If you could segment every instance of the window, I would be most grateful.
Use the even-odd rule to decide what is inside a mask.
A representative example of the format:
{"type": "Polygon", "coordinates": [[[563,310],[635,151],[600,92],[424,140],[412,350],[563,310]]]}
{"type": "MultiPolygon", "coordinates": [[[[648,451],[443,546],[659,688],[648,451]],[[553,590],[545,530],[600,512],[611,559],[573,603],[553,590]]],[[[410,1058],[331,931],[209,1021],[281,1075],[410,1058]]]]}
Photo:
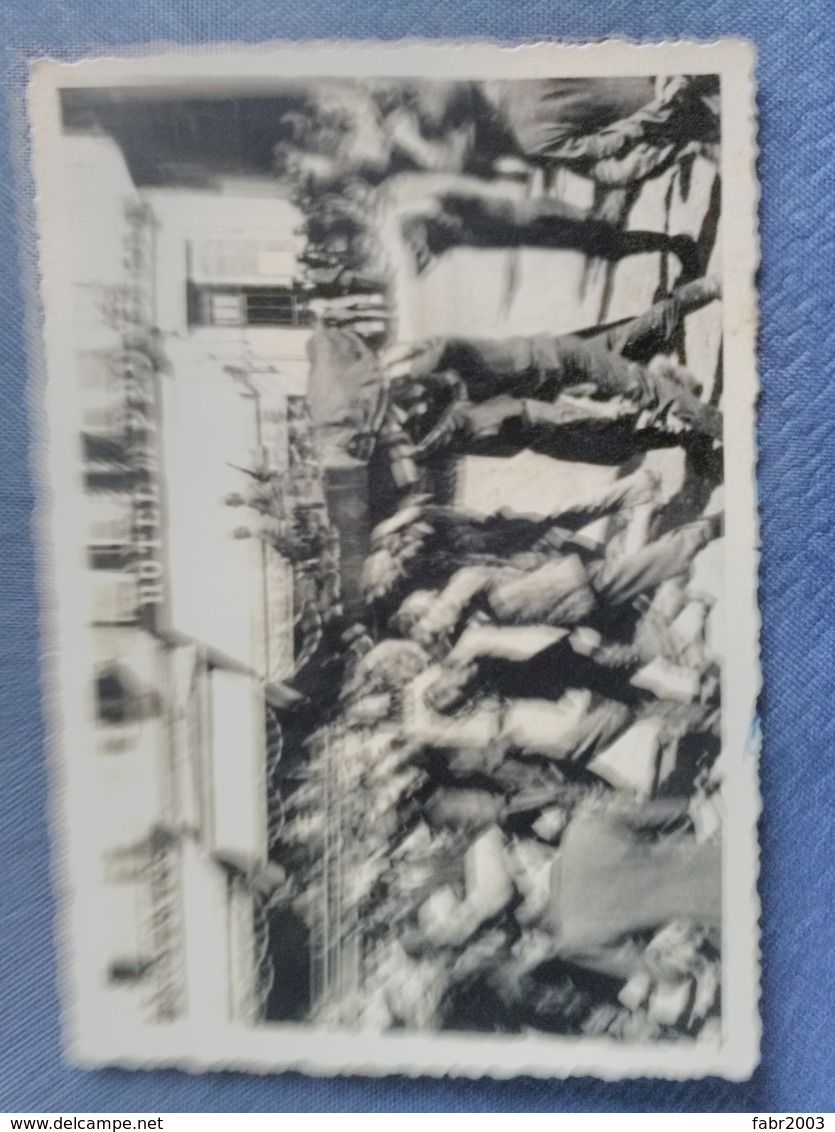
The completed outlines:
{"type": "Polygon", "coordinates": [[[157,693],[144,687],[131,670],[115,662],[99,670],[95,678],[96,711],[98,720],[103,724],[115,725],[133,722],[159,714],[161,708],[160,699],[157,693]]]}
{"type": "Polygon", "coordinates": [[[98,568],[93,594],[92,623],[98,625],[134,623],[137,619],[138,599],[135,575],[119,571],[108,571],[98,568]]]}
{"type": "Polygon", "coordinates": [[[116,724],[127,722],[131,717],[131,700],[129,691],[121,673],[118,669],[106,670],[96,677],[96,693],[97,715],[101,723],[116,724]]]}
{"type": "Polygon", "coordinates": [[[131,541],[132,533],[131,522],[130,499],[124,497],[118,498],[115,505],[111,503],[111,499],[105,497],[103,504],[93,512],[89,527],[89,543],[98,546],[107,546],[126,545],[131,541]]]}
{"type": "Polygon", "coordinates": [[[88,547],[88,563],[91,569],[98,570],[104,570],[113,572],[122,570],[126,567],[128,560],[127,548],[119,545],[105,546],[100,545],[88,547]]]}
{"type": "Polygon", "coordinates": [[[205,296],[207,303],[206,317],[205,321],[210,325],[217,326],[241,326],[246,325],[243,297],[238,294],[229,294],[221,292],[208,292],[205,296]]]}
{"type": "Polygon", "coordinates": [[[125,569],[128,563],[132,538],[132,516],[130,495],[107,493],[90,498],[88,529],[88,564],[93,569],[117,573],[125,569]]]}
{"type": "Polygon", "coordinates": [[[312,317],[306,297],[288,287],[232,287],[200,286],[188,283],[188,316],[190,325],[221,327],[271,326],[276,327],[305,327],[311,325],[312,317]]]}
{"type": "Polygon", "coordinates": [[[251,290],[246,296],[247,325],[303,326],[309,324],[310,319],[306,301],[296,296],[293,292],[276,289],[251,290]]]}

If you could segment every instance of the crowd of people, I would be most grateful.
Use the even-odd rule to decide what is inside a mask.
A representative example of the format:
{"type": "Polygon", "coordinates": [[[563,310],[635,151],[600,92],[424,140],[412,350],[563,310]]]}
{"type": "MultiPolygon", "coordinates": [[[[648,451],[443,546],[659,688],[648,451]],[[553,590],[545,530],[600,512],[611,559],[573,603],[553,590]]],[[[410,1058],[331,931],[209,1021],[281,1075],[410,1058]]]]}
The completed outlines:
{"type": "Polygon", "coordinates": [[[720,748],[720,663],[706,632],[714,597],[692,585],[692,563],[723,533],[721,391],[690,372],[680,346],[692,314],[722,301],[720,282],[705,273],[704,251],[691,236],[629,228],[628,210],[646,180],[719,155],[718,86],[711,76],[464,83],[367,82],[347,100],[341,87],[311,86],[310,108],[288,115],[276,153],[277,173],[291,180],[308,218],[304,273],[321,331],[349,343],[369,376],[340,422],[346,458],[387,463],[389,481],[380,492],[369,482],[374,524],[362,574],[363,614],[349,617],[334,593],[296,680],[305,738],[288,770],[286,821],[275,853],[295,877],[292,899],[316,946],[324,899],[331,940],[353,935],[356,971],[347,978],[341,959],[330,964],[333,991],[309,1006],[318,1020],[368,1026],[599,1035],[635,1040],[715,1035],[720,1015],[721,875],[716,761],[720,748]],[[674,265],[674,283],[639,317],[575,334],[399,343],[387,258],[395,242],[418,275],[454,246],[568,248],[610,262],[659,251],[674,265]],[[455,470],[467,456],[509,458],[526,451],[548,459],[612,469],[609,483],[548,512],[526,506],[485,514],[465,508],[455,494],[455,470]],[[518,184],[531,168],[576,170],[595,184],[593,206],[581,210],[549,192],[526,194],[518,184]],[[660,449],[680,451],[690,506],[671,506],[648,454],[660,449]]]}
{"type": "Polygon", "coordinates": [[[654,80],[644,78],[523,80],[512,82],[359,83],[348,93],[343,86],[312,88],[309,108],[286,115],[285,136],[275,149],[276,171],[294,184],[296,199],[307,214],[307,278],[334,296],[380,291],[392,223],[411,249],[418,271],[454,246],[570,248],[611,261],[654,250],[675,255],[687,277],[699,275],[699,251],[690,237],[625,227],[622,217],[643,182],[700,155],[716,161],[719,141],[718,82],[712,75],[654,80]],[[514,181],[535,166],[549,172],[565,167],[593,180],[598,198],[592,209],[579,209],[551,196],[521,196],[514,181]]]}

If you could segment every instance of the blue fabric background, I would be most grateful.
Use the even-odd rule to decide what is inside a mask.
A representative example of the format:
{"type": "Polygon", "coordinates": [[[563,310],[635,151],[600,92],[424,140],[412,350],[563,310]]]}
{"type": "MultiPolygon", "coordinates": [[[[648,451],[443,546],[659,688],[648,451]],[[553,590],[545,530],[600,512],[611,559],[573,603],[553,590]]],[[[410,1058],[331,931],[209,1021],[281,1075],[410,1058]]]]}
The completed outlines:
{"type": "Polygon", "coordinates": [[[763,551],[761,585],[764,667],[762,789],[763,1060],[752,1081],[741,1086],[716,1080],[678,1084],[642,1080],[614,1085],[586,1079],[565,1082],[308,1079],[296,1074],[261,1078],[232,1074],[81,1072],[61,1063],[46,819],[47,790],[38,663],[37,549],[32,540],[33,493],[18,222],[19,140],[3,114],[0,190],[5,247],[0,268],[0,718],[0,1013],[0,1111],[508,1111],[561,1110],[830,1111],[835,1109],[835,851],[835,603],[833,599],[835,408],[832,301],[835,237],[835,7],[830,0],[607,0],[529,0],[525,4],[494,0],[201,0],[42,0],[41,4],[5,0],[0,19],[10,111],[20,112],[27,58],[48,54],[68,58],[151,42],[259,41],[266,38],[383,37],[601,38],[615,33],[641,39],[739,34],[755,39],[759,50],[762,202],[760,488],[763,551]]]}

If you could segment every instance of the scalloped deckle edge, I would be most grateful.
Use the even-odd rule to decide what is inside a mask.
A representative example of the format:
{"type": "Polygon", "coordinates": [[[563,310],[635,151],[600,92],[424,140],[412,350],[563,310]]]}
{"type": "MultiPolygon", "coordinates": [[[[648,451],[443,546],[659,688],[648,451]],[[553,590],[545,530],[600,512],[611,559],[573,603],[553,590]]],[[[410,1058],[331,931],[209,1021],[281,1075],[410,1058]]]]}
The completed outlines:
{"type": "Polygon", "coordinates": [[[759,816],[759,618],[756,587],[759,542],[756,496],[757,307],[755,281],[759,260],[754,49],[741,39],[706,43],[635,44],[617,40],[591,44],[388,43],[220,44],[190,52],[163,45],[98,59],[34,61],[28,99],[35,198],[22,206],[24,237],[37,244],[38,265],[32,268],[31,341],[32,403],[47,410],[35,416],[34,472],[38,483],[44,677],[48,698],[56,930],[67,1054],[76,1064],[133,1068],[176,1067],[192,1072],[226,1068],[262,1073],[289,1068],[309,1073],[562,1077],[583,1074],[610,1080],[648,1076],[680,1080],[715,1075],[741,1081],[751,1075],[760,1057],[757,821],[759,816]],[[72,88],[151,87],[220,93],[234,89],[266,94],[278,74],[282,79],[408,77],[430,80],[652,76],[714,73],[721,77],[722,254],[725,450],[723,744],[718,763],[723,836],[722,1028],[716,1042],[623,1043],[598,1038],[410,1032],[368,1033],[295,1025],[227,1023],[207,1028],[196,1013],[162,1024],[121,1022],[103,988],[102,962],[94,938],[102,887],[101,849],[92,832],[100,788],[90,762],[92,728],[88,703],[94,660],[88,631],[78,612],[89,607],[92,580],[79,566],[79,518],[85,500],[77,482],[79,417],[76,393],[65,377],[74,340],[68,236],[73,214],[64,196],[58,91],[72,88]]]}

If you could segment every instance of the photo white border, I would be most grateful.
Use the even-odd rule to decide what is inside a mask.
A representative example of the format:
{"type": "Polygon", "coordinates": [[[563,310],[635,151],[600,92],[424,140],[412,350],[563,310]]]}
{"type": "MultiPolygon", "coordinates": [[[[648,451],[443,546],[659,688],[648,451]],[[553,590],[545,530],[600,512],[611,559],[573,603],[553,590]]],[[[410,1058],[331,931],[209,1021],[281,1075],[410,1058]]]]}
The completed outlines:
{"type": "Polygon", "coordinates": [[[36,421],[33,463],[38,485],[44,680],[51,768],[51,826],[65,1048],[72,1061],[86,1066],[178,1067],[192,1071],[220,1068],[264,1072],[291,1068],[310,1073],[562,1077],[584,1073],[611,1080],[642,1076],[682,1079],[716,1075],[739,1081],[750,1077],[760,1057],[757,821],[760,809],[757,698],[760,690],[755,422],[757,309],[755,279],[759,258],[755,123],[754,48],[743,40],[638,44],[616,41],[581,45],[418,42],[219,45],[192,49],[154,47],[153,53],[67,63],[44,60],[33,63],[28,99],[33,153],[44,343],[32,342],[33,404],[42,393],[47,417],[36,421]],[[92,725],[85,704],[92,665],[82,615],[90,595],[77,514],[82,493],[78,451],[78,407],[73,384],[62,380],[69,351],[71,311],[65,245],[67,227],[57,142],[60,133],[59,88],[149,85],[194,92],[201,79],[214,93],[251,83],[253,95],[281,79],[324,77],[516,78],[719,73],[722,105],[723,258],[725,402],[726,521],[724,582],[734,621],[728,628],[723,680],[723,1024],[721,1043],[626,1044],[609,1040],[519,1036],[332,1032],[301,1025],[227,1026],[207,1035],[185,1022],[101,1031],[95,1006],[99,979],[78,943],[94,920],[101,865],[85,838],[86,754],[92,725]]]}

